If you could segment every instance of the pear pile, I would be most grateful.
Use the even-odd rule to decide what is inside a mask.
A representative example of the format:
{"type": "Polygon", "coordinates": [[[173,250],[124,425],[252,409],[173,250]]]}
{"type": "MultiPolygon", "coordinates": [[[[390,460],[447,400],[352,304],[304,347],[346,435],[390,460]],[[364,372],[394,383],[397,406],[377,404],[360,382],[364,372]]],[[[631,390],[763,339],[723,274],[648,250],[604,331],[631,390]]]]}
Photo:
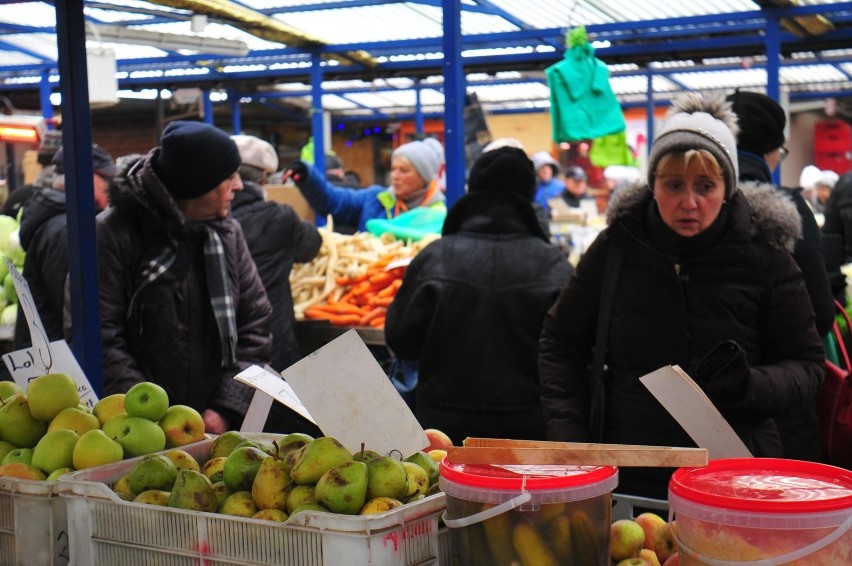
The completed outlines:
{"type": "Polygon", "coordinates": [[[207,459],[201,463],[183,450],[174,449],[162,454],[146,456],[115,482],[113,489],[124,500],[184,509],[283,522],[291,516],[306,510],[361,515],[382,513],[424,498],[438,489],[438,467],[435,461],[422,451],[403,461],[364,449],[352,455],[339,441],[331,437],[313,438],[307,434],[291,433],[271,442],[249,439],[235,431],[227,431],[212,441],[207,459]]]}
{"type": "Polygon", "coordinates": [[[11,381],[0,381],[0,476],[39,481],[53,481],[65,473],[112,463],[128,458],[160,452],[167,448],[199,441],[204,438],[203,418],[196,410],[184,405],[169,405],[167,393],[154,383],[137,384],[142,393],[155,392],[160,407],[155,414],[150,413],[151,402],[139,410],[130,402],[125,407],[126,394],[114,394],[100,400],[91,408],[81,401],[76,383],[69,375],[62,373],[49,373],[31,380],[25,390],[11,381]]]}

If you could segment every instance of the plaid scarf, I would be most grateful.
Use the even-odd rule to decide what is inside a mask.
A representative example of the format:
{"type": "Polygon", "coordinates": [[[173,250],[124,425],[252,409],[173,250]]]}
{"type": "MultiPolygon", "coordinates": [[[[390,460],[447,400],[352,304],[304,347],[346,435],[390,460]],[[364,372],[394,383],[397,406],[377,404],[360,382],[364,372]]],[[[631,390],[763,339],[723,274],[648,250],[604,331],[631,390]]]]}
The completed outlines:
{"type": "MultiPolygon", "coordinates": [[[[211,305],[217,324],[222,345],[222,359],[223,367],[229,367],[236,363],[237,332],[236,327],[236,315],[233,298],[230,292],[227,263],[223,244],[217,231],[211,225],[199,224],[193,228],[199,229],[205,236],[204,247],[205,273],[211,305]]],[[[173,240],[155,257],[147,262],[141,273],[127,311],[127,317],[131,314],[137,297],[145,288],[167,273],[173,268],[178,258],[178,244],[173,240]]]]}

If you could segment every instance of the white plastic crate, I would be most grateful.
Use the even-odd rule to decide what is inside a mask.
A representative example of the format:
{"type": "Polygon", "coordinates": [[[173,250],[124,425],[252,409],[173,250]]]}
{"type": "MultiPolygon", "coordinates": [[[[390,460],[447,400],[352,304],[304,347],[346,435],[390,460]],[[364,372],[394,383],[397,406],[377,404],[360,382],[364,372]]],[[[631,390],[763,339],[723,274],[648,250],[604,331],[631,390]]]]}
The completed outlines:
{"type": "Polygon", "coordinates": [[[623,494],[613,493],[612,498],[612,520],[623,519],[634,519],[643,512],[648,511],[654,512],[666,519],[668,518],[669,508],[667,500],[662,500],[623,494]]]}
{"type": "MultiPolygon", "coordinates": [[[[286,523],[280,523],[134,503],[121,500],[111,489],[113,483],[129,470],[137,458],[68,474],[59,479],[59,493],[67,503],[71,565],[86,566],[96,564],[171,565],[258,565],[329,566],[343,564],[393,566],[438,565],[439,561],[438,519],[446,506],[444,494],[437,494],[386,513],[366,516],[306,512],[298,514],[286,523]]],[[[212,440],[183,447],[202,463],[206,459],[212,440]]],[[[247,435],[254,439],[262,435],[247,435]]]]}
{"type": "Polygon", "coordinates": [[[15,564],[21,566],[66,566],[69,562],[69,547],[65,501],[58,495],[57,482],[35,481],[0,476],[0,564],[15,564]]]}

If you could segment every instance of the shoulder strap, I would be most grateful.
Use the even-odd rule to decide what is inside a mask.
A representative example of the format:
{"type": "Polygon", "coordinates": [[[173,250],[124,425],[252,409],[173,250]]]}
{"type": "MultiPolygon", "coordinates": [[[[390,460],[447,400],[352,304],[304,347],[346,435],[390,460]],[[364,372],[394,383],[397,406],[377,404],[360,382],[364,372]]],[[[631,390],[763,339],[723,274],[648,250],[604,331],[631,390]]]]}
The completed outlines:
{"type": "Polygon", "coordinates": [[[612,238],[609,247],[601,289],[591,379],[592,392],[590,418],[591,429],[597,441],[602,441],[603,437],[606,414],[606,391],[603,377],[609,330],[609,326],[616,285],[621,265],[622,247],[612,238]]]}

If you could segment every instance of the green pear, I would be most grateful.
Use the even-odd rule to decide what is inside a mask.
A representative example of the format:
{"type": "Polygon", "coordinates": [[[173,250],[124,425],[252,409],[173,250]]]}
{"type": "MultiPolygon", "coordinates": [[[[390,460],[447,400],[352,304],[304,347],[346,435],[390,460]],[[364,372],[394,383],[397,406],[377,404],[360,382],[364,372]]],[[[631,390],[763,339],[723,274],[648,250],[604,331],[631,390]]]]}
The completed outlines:
{"type": "Polygon", "coordinates": [[[301,456],[304,450],[304,446],[294,449],[290,451],[283,457],[284,465],[283,467],[287,474],[290,475],[293,468],[301,456]]]}
{"type": "Polygon", "coordinates": [[[2,465],[13,463],[21,463],[31,465],[34,449],[32,448],[16,448],[6,454],[0,463],[2,465]]]}
{"type": "Polygon", "coordinates": [[[361,450],[352,454],[353,460],[358,461],[365,462],[365,463],[370,461],[381,457],[381,454],[372,450],[361,450]]]}
{"type": "Polygon", "coordinates": [[[153,490],[145,490],[134,497],[133,502],[142,503],[160,506],[167,506],[171,494],[168,491],[152,489],[153,490]]]}
{"type": "Polygon", "coordinates": [[[295,509],[302,505],[310,503],[316,503],[315,490],[315,485],[303,485],[303,486],[292,484],[290,489],[288,491],[286,502],[286,508],[289,514],[295,509]]]}
{"type": "Polygon", "coordinates": [[[171,507],[196,511],[217,512],[217,499],[212,484],[208,478],[201,473],[190,470],[181,470],[178,474],[171,491],[167,505],[171,507]]]}
{"type": "Polygon", "coordinates": [[[243,491],[250,491],[256,475],[262,462],[267,456],[265,452],[258,448],[249,446],[239,448],[235,448],[227,458],[224,464],[223,471],[223,480],[233,492],[243,491]]]}
{"type": "Polygon", "coordinates": [[[211,445],[209,456],[210,459],[220,457],[225,457],[229,455],[237,445],[246,440],[246,439],[239,431],[226,431],[214,439],[211,445]]]}
{"type": "Polygon", "coordinates": [[[251,518],[258,510],[252,498],[251,491],[237,491],[226,498],[222,505],[218,510],[220,514],[251,518]]]}
{"type": "Polygon", "coordinates": [[[251,517],[257,519],[279,522],[285,522],[289,517],[287,513],[281,510],[277,509],[261,509],[251,517]]]}
{"type": "Polygon", "coordinates": [[[333,512],[353,515],[358,513],[365,503],[366,499],[368,480],[368,464],[351,460],[326,471],[316,484],[315,495],[317,502],[324,506],[333,512]]]}
{"type": "Polygon", "coordinates": [[[5,400],[0,408],[0,438],[13,444],[18,447],[34,447],[38,441],[47,431],[48,423],[35,418],[30,411],[28,399],[26,394],[15,394],[5,400]]]}
{"type": "Polygon", "coordinates": [[[207,460],[201,467],[201,473],[207,477],[214,484],[223,480],[224,465],[227,460],[227,457],[217,457],[207,460]]]}
{"type": "Polygon", "coordinates": [[[420,466],[412,462],[404,461],[402,463],[407,475],[407,483],[406,498],[410,498],[419,494],[424,496],[429,488],[429,478],[427,472],[420,466]]]}
{"type": "Polygon", "coordinates": [[[314,440],[313,436],[303,433],[291,433],[284,436],[281,440],[277,442],[279,457],[283,459],[289,453],[300,448],[301,448],[314,440]]]}
{"type": "Polygon", "coordinates": [[[173,461],[161,454],[151,454],[146,456],[134,463],[129,472],[131,490],[137,495],[144,491],[155,490],[170,491],[178,475],[178,471],[173,461]]]}
{"type": "Polygon", "coordinates": [[[259,509],[276,509],[285,510],[287,505],[287,486],[291,483],[291,479],[285,468],[285,462],[277,456],[270,455],[263,459],[258,470],[251,487],[251,493],[254,501],[259,509]]]}
{"type": "Polygon", "coordinates": [[[39,376],[30,381],[27,387],[27,395],[32,415],[36,419],[44,421],[51,421],[63,408],[75,407],[80,403],[80,399],[76,382],[66,373],[50,373],[39,376]]]}
{"type": "Polygon", "coordinates": [[[133,491],[130,485],[130,475],[129,472],[119,478],[115,483],[112,490],[124,500],[132,501],[136,495],[133,491]]]}
{"type": "Polygon", "coordinates": [[[440,476],[439,473],[439,467],[438,463],[423,451],[418,451],[404,460],[406,461],[416,463],[426,471],[429,478],[429,485],[432,486],[437,484],[440,476]]]}
{"type": "Polygon", "coordinates": [[[32,465],[49,474],[60,468],[68,468],[73,467],[73,449],[79,439],[79,435],[75,431],[61,428],[46,433],[39,441],[33,451],[32,460],[32,465]]]}
{"type": "Polygon", "coordinates": [[[212,484],[213,490],[215,494],[217,502],[217,512],[219,508],[220,509],[225,500],[233,493],[222,480],[217,482],[212,484]]]}
{"type": "Polygon", "coordinates": [[[387,497],[399,500],[407,495],[407,472],[401,462],[391,457],[383,456],[367,462],[368,478],[367,499],[369,500],[380,497],[387,497]]]}
{"type": "Polygon", "coordinates": [[[302,448],[302,453],[290,472],[291,477],[298,485],[316,484],[325,472],[343,463],[352,461],[352,456],[346,448],[338,441],[331,437],[321,437],[314,440],[302,448]]]}
{"type": "Polygon", "coordinates": [[[196,471],[200,471],[200,467],[196,459],[189,453],[182,449],[173,449],[166,451],[164,455],[172,461],[178,470],[185,469],[190,469],[196,471]]]}

